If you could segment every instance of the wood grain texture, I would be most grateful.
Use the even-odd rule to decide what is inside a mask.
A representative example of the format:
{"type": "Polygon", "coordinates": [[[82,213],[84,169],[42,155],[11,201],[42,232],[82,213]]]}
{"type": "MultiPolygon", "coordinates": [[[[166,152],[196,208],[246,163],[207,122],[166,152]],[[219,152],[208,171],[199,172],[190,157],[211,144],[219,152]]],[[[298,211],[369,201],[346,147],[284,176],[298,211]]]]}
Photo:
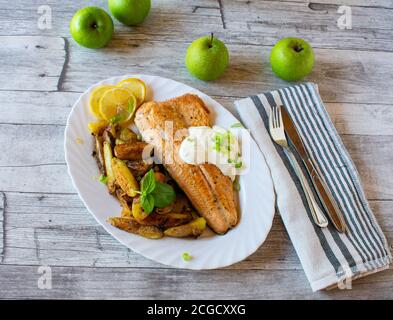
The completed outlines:
{"type": "Polygon", "coordinates": [[[0,263],[3,263],[5,250],[5,208],[6,202],[5,194],[2,192],[0,192],[0,263]]]}
{"type": "Polygon", "coordinates": [[[0,70],[0,90],[35,90],[56,91],[58,86],[66,56],[65,45],[65,40],[59,37],[23,36],[16,37],[8,36],[1,36],[0,56],[2,57],[2,67],[0,70]]]}
{"type": "MultiPolygon", "coordinates": [[[[289,84],[273,76],[268,60],[270,47],[249,46],[241,45],[229,45],[230,55],[230,66],[223,76],[217,81],[208,83],[196,80],[190,76],[184,65],[184,59],[187,43],[171,45],[165,42],[138,41],[114,38],[108,47],[98,52],[82,50],[71,41],[70,46],[70,61],[63,85],[64,90],[71,91],[80,91],[100,80],[115,75],[120,75],[126,73],[157,73],[165,77],[171,77],[190,85],[210,95],[244,97],[262,91],[286,86],[289,84]],[[88,72],[98,64],[101,68],[95,68],[95,72],[88,72]]],[[[316,64],[314,70],[307,79],[319,84],[321,95],[326,102],[371,103],[390,104],[393,100],[393,95],[389,84],[393,76],[393,66],[388,62],[393,60],[393,53],[387,52],[355,51],[328,49],[316,49],[316,64]]]]}
{"type": "MultiPolygon", "coordinates": [[[[116,29],[116,36],[135,39],[166,41],[183,43],[200,36],[211,32],[215,32],[228,43],[235,43],[272,46],[282,36],[295,36],[311,40],[314,47],[387,51],[393,51],[393,27],[390,22],[393,14],[391,1],[375,1],[371,3],[365,0],[359,2],[355,0],[342,2],[337,0],[313,1],[294,0],[290,1],[262,0],[221,0],[221,7],[218,0],[199,0],[195,1],[179,0],[155,0],[150,13],[143,25],[131,28],[114,21],[116,29]],[[337,11],[339,5],[351,5],[353,26],[351,30],[340,30],[337,26],[337,21],[340,15],[337,11]]],[[[13,10],[9,10],[7,0],[0,0],[0,11],[3,16],[0,28],[0,35],[23,35],[28,28],[30,35],[45,35],[69,37],[69,22],[74,14],[80,7],[79,3],[74,1],[61,5],[55,0],[44,1],[52,10],[52,28],[43,30],[36,27],[39,16],[36,9],[43,4],[40,0],[16,2],[13,6],[13,10]]],[[[102,0],[92,0],[88,5],[96,5],[108,10],[107,2],[102,0]]]]}
{"type": "Polygon", "coordinates": [[[94,298],[109,299],[192,299],[213,300],[221,298],[234,300],[245,299],[330,299],[334,298],[351,299],[357,298],[368,299],[388,299],[393,297],[391,286],[393,279],[393,269],[357,280],[353,284],[354,290],[336,290],[324,292],[313,293],[309,290],[304,290],[304,284],[307,280],[303,272],[299,270],[286,271],[280,270],[217,270],[209,271],[159,270],[152,268],[120,268],[52,267],[52,290],[38,290],[37,283],[39,276],[36,266],[0,265],[0,281],[6,290],[0,290],[0,298],[44,298],[48,299],[73,298],[90,299],[94,298]]]}
{"type": "MultiPolygon", "coordinates": [[[[344,3],[351,6],[353,15],[353,30],[338,30],[337,25],[339,0],[306,1],[302,0],[250,0],[154,0],[151,12],[145,23],[137,27],[126,27],[115,21],[115,35],[108,47],[100,50],[90,50],[78,46],[69,36],[69,21],[81,4],[75,1],[68,2],[31,0],[14,2],[11,11],[7,0],[0,0],[0,56],[2,63],[0,70],[0,142],[3,148],[0,157],[0,298],[137,298],[163,299],[204,298],[252,299],[263,298],[306,299],[359,298],[363,299],[392,298],[393,269],[358,280],[353,285],[354,289],[312,293],[301,266],[280,218],[276,215],[270,234],[262,247],[242,262],[221,270],[195,272],[169,268],[144,258],[118,243],[90,215],[77,196],[68,176],[63,153],[63,135],[67,118],[73,104],[82,92],[94,83],[108,77],[129,73],[159,74],[191,85],[210,95],[236,115],[233,102],[248,95],[289,85],[273,76],[268,62],[271,46],[283,36],[297,36],[309,40],[315,49],[316,63],[314,72],[306,79],[317,83],[328,111],[359,171],[366,194],[389,243],[393,243],[393,219],[391,212],[393,197],[393,164],[391,151],[393,147],[393,51],[393,0],[349,0],[344,3]],[[228,44],[231,60],[229,69],[219,81],[207,83],[191,78],[184,66],[184,57],[187,46],[194,39],[213,31],[228,44]],[[38,265],[51,265],[54,278],[52,290],[41,290],[37,288],[38,265]],[[52,10],[52,28],[47,31],[37,28],[38,6],[48,4],[52,10]]],[[[107,8],[107,0],[91,0],[89,4],[107,8]]]]}
{"type": "MultiPolygon", "coordinates": [[[[39,193],[16,193],[12,192],[5,194],[7,202],[7,222],[6,229],[7,239],[6,254],[4,258],[4,264],[36,265],[41,264],[54,266],[113,267],[168,268],[162,265],[146,259],[123,246],[110,236],[94,219],[87,211],[76,195],[39,193]]],[[[245,260],[227,268],[229,269],[294,270],[301,270],[301,266],[292,246],[279,216],[275,216],[273,227],[264,245],[255,253],[245,260]]],[[[390,201],[372,201],[371,206],[388,238],[390,243],[393,239],[393,218],[390,214],[390,201]]]]}

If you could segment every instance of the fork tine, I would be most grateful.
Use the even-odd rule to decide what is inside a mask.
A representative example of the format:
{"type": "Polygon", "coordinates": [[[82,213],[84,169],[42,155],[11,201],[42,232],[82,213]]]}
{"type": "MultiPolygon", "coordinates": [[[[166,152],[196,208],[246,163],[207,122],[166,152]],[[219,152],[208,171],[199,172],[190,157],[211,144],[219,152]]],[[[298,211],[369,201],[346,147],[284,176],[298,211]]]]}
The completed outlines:
{"type": "Polygon", "coordinates": [[[272,106],[273,114],[273,127],[276,128],[278,127],[278,123],[277,119],[278,121],[277,114],[277,106],[275,105],[272,106]]]}
{"type": "Polygon", "coordinates": [[[275,107],[275,116],[276,128],[279,128],[279,110],[277,104],[275,107]]]}
{"type": "Polygon", "coordinates": [[[282,127],[283,127],[283,123],[282,116],[281,108],[284,106],[279,105],[278,108],[278,116],[279,126],[282,127]]]}

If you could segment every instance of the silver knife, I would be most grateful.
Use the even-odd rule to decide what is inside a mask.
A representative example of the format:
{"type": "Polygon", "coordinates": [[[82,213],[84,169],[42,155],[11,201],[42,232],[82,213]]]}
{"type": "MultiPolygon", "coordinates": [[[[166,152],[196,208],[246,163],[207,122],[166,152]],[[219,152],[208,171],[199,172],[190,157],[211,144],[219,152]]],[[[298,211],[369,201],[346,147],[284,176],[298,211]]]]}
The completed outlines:
{"type": "Polygon", "coordinates": [[[325,181],[324,180],[316,169],[305,148],[302,140],[291,118],[284,107],[281,108],[283,122],[286,133],[296,148],[308,173],[309,173],[311,180],[325,211],[329,217],[332,223],[339,232],[345,232],[346,228],[345,220],[325,181]]]}

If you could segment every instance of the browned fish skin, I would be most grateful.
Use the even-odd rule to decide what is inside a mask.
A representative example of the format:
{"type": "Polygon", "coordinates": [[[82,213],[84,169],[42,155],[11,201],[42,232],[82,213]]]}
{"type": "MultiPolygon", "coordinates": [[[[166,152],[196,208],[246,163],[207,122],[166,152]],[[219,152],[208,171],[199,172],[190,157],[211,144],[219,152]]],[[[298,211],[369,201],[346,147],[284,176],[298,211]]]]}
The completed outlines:
{"type": "Polygon", "coordinates": [[[217,233],[224,233],[237,224],[239,219],[236,208],[231,180],[222,174],[216,166],[211,164],[193,165],[187,164],[182,161],[178,153],[181,142],[187,134],[186,128],[193,126],[210,126],[208,110],[201,99],[197,95],[187,94],[161,103],[153,102],[147,102],[136,111],[135,123],[147,142],[154,145],[154,153],[163,163],[168,172],[186,194],[198,212],[206,219],[209,226],[217,233]],[[175,135],[173,143],[163,139],[166,121],[172,121],[175,135]],[[183,132],[179,137],[175,136],[178,131],[183,132]]]}
{"type": "Polygon", "coordinates": [[[203,174],[210,186],[212,190],[214,195],[219,201],[220,208],[222,212],[226,217],[226,219],[231,227],[235,226],[238,222],[238,214],[236,208],[234,197],[233,189],[233,185],[231,179],[227,176],[223,175],[218,167],[212,164],[204,164],[199,166],[203,174]]]}

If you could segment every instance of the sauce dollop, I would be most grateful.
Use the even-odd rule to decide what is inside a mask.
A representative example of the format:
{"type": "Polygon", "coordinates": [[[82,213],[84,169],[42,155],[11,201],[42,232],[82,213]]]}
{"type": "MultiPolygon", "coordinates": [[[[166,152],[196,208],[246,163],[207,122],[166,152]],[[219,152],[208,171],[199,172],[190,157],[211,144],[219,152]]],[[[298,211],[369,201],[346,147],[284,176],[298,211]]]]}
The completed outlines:
{"type": "Polygon", "coordinates": [[[197,165],[198,164],[208,163],[216,165],[224,175],[228,176],[234,181],[238,169],[242,168],[241,152],[237,135],[236,134],[236,130],[227,130],[221,127],[217,126],[210,127],[206,126],[198,126],[188,128],[189,136],[182,141],[179,151],[179,156],[185,163],[197,165]]]}

